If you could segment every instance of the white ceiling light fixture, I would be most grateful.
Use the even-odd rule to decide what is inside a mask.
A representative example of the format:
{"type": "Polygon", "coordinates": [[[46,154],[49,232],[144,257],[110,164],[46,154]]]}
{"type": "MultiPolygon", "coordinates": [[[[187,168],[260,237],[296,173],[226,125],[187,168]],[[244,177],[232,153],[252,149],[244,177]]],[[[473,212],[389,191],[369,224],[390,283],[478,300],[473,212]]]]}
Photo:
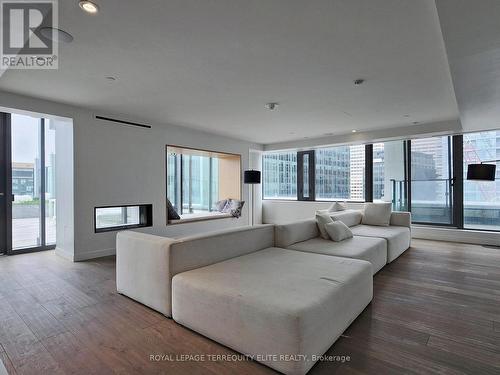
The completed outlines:
{"type": "Polygon", "coordinates": [[[95,3],[91,1],[85,0],[80,0],[79,3],[80,8],[85,11],[85,12],[90,14],[94,14],[98,13],[99,9],[98,5],[95,3]]]}
{"type": "Polygon", "coordinates": [[[265,104],[265,108],[271,111],[276,110],[279,105],[279,103],[275,102],[270,102],[265,104]]]}
{"type": "Polygon", "coordinates": [[[354,129],[353,128],[352,133],[356,133],[358,131],[354,129]]]}
{"type": "Polygon", "coordinates": [[[45,37],[53,41],[58,43],[61,42],[67,43],[71,43],[74,39],[72,35],[65,31],[60,29],[49,27],[43,27],[40,29],[40,33],[45,37]]]}

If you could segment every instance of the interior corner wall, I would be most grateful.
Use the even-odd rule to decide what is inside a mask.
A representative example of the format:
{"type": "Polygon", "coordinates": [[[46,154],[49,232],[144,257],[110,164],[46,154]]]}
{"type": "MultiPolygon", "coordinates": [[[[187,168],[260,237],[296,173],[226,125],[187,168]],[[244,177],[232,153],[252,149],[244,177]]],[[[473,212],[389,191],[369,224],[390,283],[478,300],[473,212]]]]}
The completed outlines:
{"type": "Polygon", "coordinates": [[[218,159],[219,182],[219,200],[226,199],[236,199],[243,200],[241,196],[242,195],[241,184],[241,160],[237,158],[231,157],[224,157],[218,159]]]}
{"type": "Polygon", "coordinates": [[[74,260],[74,168],[73,131],[73,121],[53,120],[55,132],[55,150],[56,154],[55,163],[56,217],[56,232],[57,236],[56,253],[70,260],[74,260]]]}
{"type": "Polygon", "coordinates": [[[249,185],[250,189],[254,188],[253,201],[252,203],[250,198],[248,201],[250,202],[252,211],[254,216],[254,224],[259,224],[263,223],[262,218],[262,195],[263,171],[262,159],[263,151],[261,150],[252,149],[249,151],[250,165],[250,169],[261,171],[261,184],[249,185]]]}
{"type": "MultiPolygon", "coordinates": [[[[4,92],[0,92],[0,102],[2,107],[73,119],[74,198],[74,260],[77,261],[115,254],[115,246],[116,232],[94,233],[94,208],[98,206],[152,203],[153,207],[153,227],[141,229],[142,231],[177,237],[249,224],[249,207],[245,204],[241,219],[229,218],[171,225],[166,225],[166,169],[165,145],[169,144],[209,150],[240,154],[242,159],[242,170],[249,169],[249,149],[262,149],[262,145],[225,137],[197,130],[165,124],[149,123],[151,129],[135,127],[96,119],[94,111],[54,102],[4,92]]],[[[97,113],[105,116],[145,123],[145,121],[121,115],[106,113],[97,113]]],[[[248,197],[248,185],[242,184],[242,196],[248,197]]]]}

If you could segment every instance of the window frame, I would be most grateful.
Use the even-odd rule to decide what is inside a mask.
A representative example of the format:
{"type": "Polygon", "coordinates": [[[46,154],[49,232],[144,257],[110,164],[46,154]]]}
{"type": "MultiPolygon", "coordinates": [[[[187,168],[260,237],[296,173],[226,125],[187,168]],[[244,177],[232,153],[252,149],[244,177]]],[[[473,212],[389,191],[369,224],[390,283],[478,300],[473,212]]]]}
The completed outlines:
{"type": "MultiPolygon", "coordinates": [[[[283,198],[279,198],[265,197],[264,190],[264,179],[261,184],[262,200],[265,201],[274,201],[291,202],[295,201],[308,202],[337,202],[360,203],[372,202],[372,179],[368,180],[367,177],[367,171],[372,172],[372,163],[371,165],[372,156],[367,157],[368,149],[371,149],[372,144],[348,144],[344,145],[336,145],[330,147],[352,146],[363,145],[365,149],[365,158],[364,195],[363,200],[341,199],[316,199],[316,150],[329,147],[319,147],[307,150],[295,151],[297,155],[297,184],[296,189],[297,193],[295,197],[287,199],[283,198]],[[309,197],[303,197],[303,156],[307,154],[309,155],[309,190],[310,192],[309,197]]],[[[272,151],[268,153],[279,153],[279,151],[272,151]]],[[[288,153],[291,151],[282,151],[288,153]]]]}
{"type": "Polygon", "coordinates": [[[306,151],[301,151],[297,152],[297,201],[315,201],[315,161],[315,150],[310,150],[306,151]],[[304,195],[304,156],[308,155],[308,186],[309,194],[306,198],[304,195]]]}
{"type": "MultiPolygon", "coordinates": [[[[210,220],[233,218],[232,214],[216,215],[208,211],[206,215],[194,218],[168,219],[168,206],[167,202],[168,196],[168,173],[169,166],[168,164],[169,148],[173,148],[182,150],[219,155],[223,155],[238,158],[239,179],[238,186],[238,195],[240,196],[234,199],[243,200],[243,182],[241,176],[243,172],[242,159],[242,155],[237,153],[232,153],[228,152],[211,150],[179,145],[167,144],[165,147],[165,203],[166,225],[168,226],[210,220]]],[[[182,158],[183,154],[181,153],[180,171],[179,175],[181,180],[179,188],[180,202],[181,208],[183,203],[183,197],[182,174],[183,176],[182,158]]],[[[213,187],[212,186],[211,181],[209,181],[209,190],[211,191],[213,187]]],[[[209,167],[211,171],[213,167],[211,160],[209,167]]]]}
{"type": "MultiPolygon", "coordinates": [[[[421,222],[412,221],[412,225],[424,227],[457,228],[455,229],[500,233],[500,230],[475,228],[469,228],[464,225],[464,157],[463,153],[464,147],[464,134],[450,135],[440,135],[409,138],[407,139],[399,139],[403,144],[404,182],[404,189],[406,196],[406,205],[407,211],[412,212],[412,207],[411,150],[412,139],[416,139],[440,137],[449,137],[448,147],[450,147],[449,156],[449,160],[452,164],[450,168],[451,174],[450,181],[453,191],[452,203],[451,223],[443,223],[421,222]]],[[[265,198],[263,193],[261,200],[289,202],[297,201],[308,202],[327,202],[344,201],[350,203],[362,203],[373,202],[373,177],[373,143],[385,142],[382,139],[364,144],[365,148],[365,192],[363,201],[344,199],[336,199],[330,200],[316,199],[315,192],[315,178],[309,181],[314,185],[309,187],[315,196],[314,199],[300,199],[299,193],[299,189],[303,182],[299,168],[299,159],[297,159],[297,195],[296,199],[265,198]]],[[[322,146],[307,150],[297,151],[297,154],[302,153],[314,153],[318,149],[326,147],[322,146]]],[[[262,184],[262,192],[264,192],[264,181],[262,184]]],[[[271,152],[279,152],[279,150],[275,150],[271,152]]]]}

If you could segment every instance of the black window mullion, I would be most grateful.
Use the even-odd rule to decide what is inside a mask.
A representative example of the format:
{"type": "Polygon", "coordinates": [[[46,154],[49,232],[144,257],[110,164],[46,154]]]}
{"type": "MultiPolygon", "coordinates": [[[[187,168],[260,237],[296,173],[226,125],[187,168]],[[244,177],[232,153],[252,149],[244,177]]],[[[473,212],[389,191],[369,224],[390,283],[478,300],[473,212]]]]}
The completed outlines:
{"type": "Polygon", "coordinates": [[[177,211],[181,213],[180,214],[181,216],[184,212],[183,208],[184,190],[183,182],[184,180],[184,163],[183,156],[181,153],[180,158],[180,196],[179,203],[180,211],[177,211]]]}
{"type": "Polygon", "coordinates": [[[406,196],[407,211],[411,212],[411,142],[412,141],[408,140],[403,142],[404,152],[405,178],[404,184],[406,196]]]}
{"type": "Polygon", "coordinates": [[[0,254],[7,253],[11,250],[11,219],[11,203],[12,205],[11,190],[12,186],[10,168],[11,163],[10,138],[10,114],[6,113],[0,112],[0,192],[0,254]]]}
{"type": "Polygon", "coordinates": [[[315,150],[310,150],[308,151],[301,151],[297,152],[297,199],[303,201],[315,201],[315,150]],[[305,155],[308,155],[308,174],[309,180],[308,186],[309,192],[308,197],[304,197],[304,158],[305,155]]]}
{"type": "Polygon", "coordinates": [[[373,144],[366,144],[365,147],[365,192],[364,196],[366,202],[373,202],[373,144]]]}
{"type": "Polygon", "coordinates": [[[454,224],[457,228],[462,229],[464,228],[464,206],[463,201],[464,197],[463,174],[463,135],[458,135],[452,137],[453,146],[452,150],[453,154],[453,202],[454,224]]]}

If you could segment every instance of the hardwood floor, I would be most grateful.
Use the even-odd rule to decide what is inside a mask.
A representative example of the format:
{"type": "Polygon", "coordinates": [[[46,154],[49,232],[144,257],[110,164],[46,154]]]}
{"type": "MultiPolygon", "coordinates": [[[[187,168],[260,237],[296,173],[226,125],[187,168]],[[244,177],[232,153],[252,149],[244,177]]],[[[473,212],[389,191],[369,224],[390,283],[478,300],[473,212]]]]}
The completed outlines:
{"type": "MultiPolygon", "coordinates": [[[[232,354],[236,353],[115,292],[114,258],[105,258],[89,262],[71,263],[49,252],[0,258],[0,358],[10,374],[193,374],[271,374],[272,370],[255,362],[172,360],[151,361],[149,355],[232,354]]],[[[374,300],[330,349],[326,355],[349,356],[349,362],[320,362],[311,370],[310,374],[399,374],[403,373],[500,374],[500,249],[432,241],[414,240],[410,250],[374,277],[374,300]]]]}

